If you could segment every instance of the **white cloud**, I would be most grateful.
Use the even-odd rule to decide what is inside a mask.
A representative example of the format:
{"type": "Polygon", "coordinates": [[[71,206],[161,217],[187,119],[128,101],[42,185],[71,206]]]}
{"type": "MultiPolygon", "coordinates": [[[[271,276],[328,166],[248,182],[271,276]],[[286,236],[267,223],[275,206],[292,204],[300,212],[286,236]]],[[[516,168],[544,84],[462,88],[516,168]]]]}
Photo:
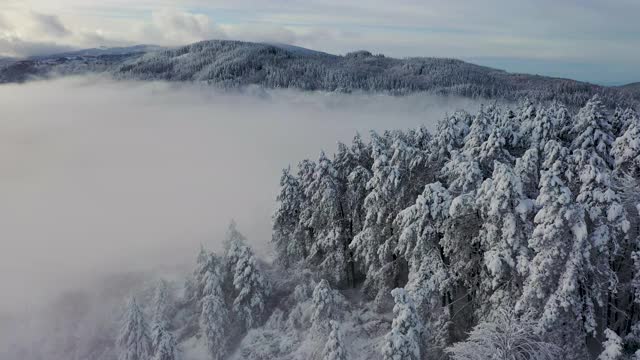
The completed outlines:
{"type": "Polygon", "coordinates": [[[39,32],[43,35],[53,37],[64,37],[70,35],[70,31],[63,25],[58,17],[54,15],[47,15],[32,11],[30,14],[35,31],[39,32]]]}
{"type": "Polygon", "coordinates": [[[224,37],[224,33],[216,26],[207,15],[190,13],[174,9],[166,8],[152,13],[152,23],[144,27],[142,37],[149,42],[164,44],[178,45],[203,40],[224,37]]]}
{"type": "MultiPolygon", "coordinates": [[[[336,0],[235,0],[108,0],[88,3],[84,0],[28,0],[21,2],[11,0],[6,18],[25,18],[14,13],[35,11],[56,15],[51,22],[41,21],[60,35],[71,32],[63,44],[78,46],[107,45],[113,43],[156,43],[160,45],[172,45],[212,38],[233,38],[257,41],[278,41],[310,46],[320,50],[340,53],[365,47],[394,56],[433,55],[455,57],[498,56],[590,61],[624,61],[630,63],[640,61],[640,38],[635,16],[640,10],[640,3],[628,0],[604,3],[592,2],[577,4],[569,1],[533,0],[515,2],[504,0],[489,0],[480,6],[476,1],[402,0],[392,2],[377,0],[340,1],[336,0]],[[90,40],[101,39],[105,44],[88,44],[90,40]]],[[[26,42],[51,42],[49,34],[44,36],[20,21],[13,24],[20,36],[14,36],[26,42]]]]}
{"type": "Polygon", "coordinates": [[[74,49],[73,47],[66,45],[62,45],[52,42],[38,42],[26,41],[16,37],[0,37],[0,56],[17,56],[15,57],[44,55],[69,51],[74,49]]]}

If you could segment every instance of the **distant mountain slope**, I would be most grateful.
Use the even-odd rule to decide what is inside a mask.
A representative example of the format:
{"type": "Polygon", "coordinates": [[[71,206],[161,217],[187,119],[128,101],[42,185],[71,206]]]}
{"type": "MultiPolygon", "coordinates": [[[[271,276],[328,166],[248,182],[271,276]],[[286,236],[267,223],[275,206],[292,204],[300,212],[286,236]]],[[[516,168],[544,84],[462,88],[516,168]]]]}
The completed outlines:
{"type": "Polygon", "coordinates": [[[622,88],[640,88],[640,82],[636,82],[632,83],[620,86],[622,88]]]}
{"type": "Polygon", "coordinates": [[[162,47],[153,45],[134,45],[136,46],[124,47],[104,47],[85,49],[69,52],[40,56],[31,57],[31,59],[38,60],[53,59],[65,57],[89,57],[110,56],[121,55],[136,54],[136,53],[140,54],[155,51],[159,51],[163,49],[162,47]]]}
{"type": "Polygon", "coordinates": [[[453,59],[437,58],[418,58],[396,59],[361,51],[338,56],[288,45],[213,40],[201,42],[173,49],[132,48],[128,51],[122,50],[115,53],[101,54],[91,51],[14,62],[8,66],[0,66],[0,82],[26,81],[32,76],[46,76],[50,74],[79,74],[93,72],[106,72],[119,79],[186,81],[199,81],[226,87],[250,85],[259,85],[271,88],[296,88],[306,90],[337,91],[341,92],[364,91],[403,94],[422,92],[477,98],[514,100],[523,97],[538,101],[559,100],[570,106],[580,106],[595,94],[599,93],[607,104],[636,104],[640,98],[640,91],[600,86],[572,80],[522,74],[514,74],[453,59]]]}
{"type": "Polygon", "coordinates": [[[632,83],[621,86],[619,88],[625,91],[636,91],[636,92],[640,91],[640,82],[634,82],[636,83],[632,83]]]}
{"type": "Polygon", "coordinates": [[[88,49],[70,52],[39,56],[22,59],[8,58],[0,59],[0,83],[9,83],[24,82],[36,78],[40,78],[58,75],[79,75],[89,73],[101,73],[110,71],[126,61],[141,56],[145,53],[162,49],[157,46],[140,45],[131,47],[111,48],[100,48],[88,49]]]}

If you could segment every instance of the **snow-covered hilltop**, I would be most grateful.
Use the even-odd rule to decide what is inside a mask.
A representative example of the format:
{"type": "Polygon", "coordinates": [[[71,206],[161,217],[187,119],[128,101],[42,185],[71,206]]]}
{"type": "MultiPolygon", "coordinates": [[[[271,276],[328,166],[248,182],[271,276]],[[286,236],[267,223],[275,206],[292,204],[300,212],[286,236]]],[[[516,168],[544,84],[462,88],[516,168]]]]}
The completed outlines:
{"type": "Polygon", "coordinates": [[[525,96],[535,101],[558,100],[571,107],[579,107],[595,94],[599,94],[606,105],[621,104],[634,104],[640,97],[637,91],[596,85],[570,80],[523,74],[514,74],[453,59],[435,58],[418,58],[396,59],[361,51],[338,56],[287,45],[214,40],[171,49],[162,49],[146,46],[110,50],[98,49],[14,61],[0,66],[0,82],[22,82],[33,76],[47,76],[58,74],[106,73],[121,79],[188,81],[206,82],[221,86],[259,85],[270,88],[294,88],[306,90],[339,91],[344,92],[361,91],[400,94],[423,92],[476,98],[515,100],[525,96]]]}

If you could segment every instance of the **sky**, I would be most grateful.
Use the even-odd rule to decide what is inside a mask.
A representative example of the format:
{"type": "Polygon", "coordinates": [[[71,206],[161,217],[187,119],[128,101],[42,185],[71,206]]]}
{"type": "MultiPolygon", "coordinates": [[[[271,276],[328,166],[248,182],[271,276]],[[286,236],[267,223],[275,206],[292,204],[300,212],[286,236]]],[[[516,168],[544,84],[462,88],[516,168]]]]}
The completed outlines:
{"type": "Polygon", "coordinates": [[[230,39],[287,43],[338,54],[361,49],[396,57],[422,56],[453,57],[516,72],[524,72],[571,78],[605,84],[621,84],[640,81],[640,23],[636,20],[640,11],[640,0],[447,0],[189,0],[0,0],[0,56],[23,56],[77,48],[139,44],[178,45],[206,39],[230,39]]]}

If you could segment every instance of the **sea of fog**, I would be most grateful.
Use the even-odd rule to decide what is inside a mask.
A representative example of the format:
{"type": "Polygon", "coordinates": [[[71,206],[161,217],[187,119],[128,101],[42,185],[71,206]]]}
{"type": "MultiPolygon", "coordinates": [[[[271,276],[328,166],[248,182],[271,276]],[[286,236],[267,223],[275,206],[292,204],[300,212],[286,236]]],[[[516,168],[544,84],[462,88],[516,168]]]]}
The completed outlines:
{"type": "Polygon", "coordinates": [[[91,286],[108,274],[173,268],[193,263],[200,244],[218,250],[228,224],[234,218],[260,255],[269,257],[271,220],[281,170],[305,158],[316,158],[322,149],[332,154],[338,141],[348,142],[358,132],[366,136],[370,130],[404,129],[424,124],[431,128],[448,112],[461,108],[473,111],[479,106],[468,100],[420,95],[402,97],[253,90],[226,92],[199,85],[179,85],[163,83],[117,82],[99,78],[69,78],[16,85],[0,85],[0,293],[0,313],[19,313],[52,300],[63,291],[91,286]]]}

